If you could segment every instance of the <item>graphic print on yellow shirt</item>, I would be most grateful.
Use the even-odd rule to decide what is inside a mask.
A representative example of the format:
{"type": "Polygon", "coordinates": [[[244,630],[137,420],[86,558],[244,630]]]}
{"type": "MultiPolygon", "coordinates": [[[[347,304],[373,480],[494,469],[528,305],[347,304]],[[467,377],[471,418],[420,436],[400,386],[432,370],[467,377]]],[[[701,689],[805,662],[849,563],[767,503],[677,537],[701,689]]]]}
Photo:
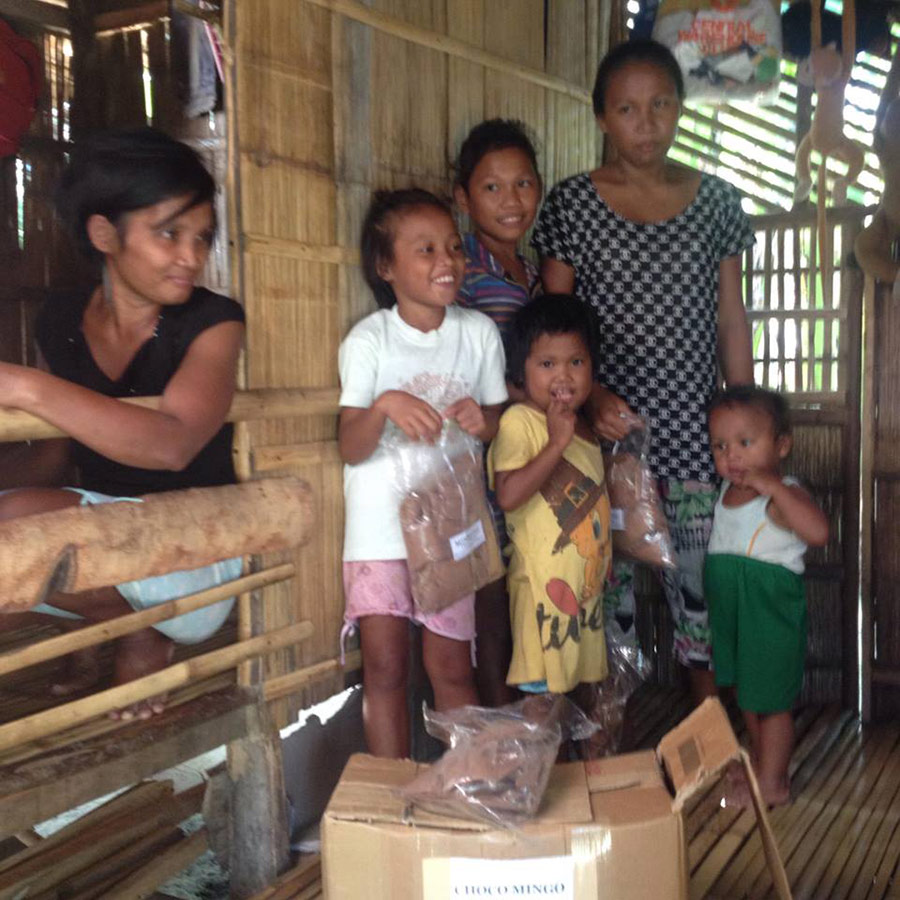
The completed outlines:
{"type": "MultiPolygon", "coordinates": [[[[607,672],[603,621],[602,594],[610,559],[610,514],[600,447],[575,435],[550,477],[530,499],[506,515],[512,548],[508,575],[514,645],[513,656],[507,680],[511,685],[545,680],[550,691],[567,692],[579,683],[602,680],[607,672]]],[[[492,481],[495,472],[519,469],[536,456],[549,440],[544,414],[519,403],[505,412],[488,458],[492,481]]]]}

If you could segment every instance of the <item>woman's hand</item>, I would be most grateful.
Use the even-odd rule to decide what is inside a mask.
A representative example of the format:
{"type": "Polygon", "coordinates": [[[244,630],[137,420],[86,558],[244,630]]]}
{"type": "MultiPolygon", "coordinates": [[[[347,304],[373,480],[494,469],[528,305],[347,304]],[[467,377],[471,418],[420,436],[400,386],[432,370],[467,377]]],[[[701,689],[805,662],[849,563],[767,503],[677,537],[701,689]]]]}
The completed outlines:
{"type": "Polygon", "coordinates": [[[407,392],[398,390],[391,390],[379,395],[372,407],[382,413],[411,439],[433,443],[439,437],[443,424],[442,416],[428,403],[407,392]]]}
{"type": "Polygon", "coordinates": [[[610,441],[615,441],[623,439],[640,419],[637,415],[623,399],[608,389],[595,384],[590,398],[588,411],[594,431],[601,437],[610,441]]]}

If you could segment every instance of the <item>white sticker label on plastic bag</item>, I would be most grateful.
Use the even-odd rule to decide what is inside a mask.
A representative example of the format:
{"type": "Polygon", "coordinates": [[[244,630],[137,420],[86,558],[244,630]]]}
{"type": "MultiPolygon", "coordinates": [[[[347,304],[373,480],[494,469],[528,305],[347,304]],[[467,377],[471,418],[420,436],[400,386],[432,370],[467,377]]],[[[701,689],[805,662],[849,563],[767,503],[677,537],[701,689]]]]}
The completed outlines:
{"type": "Polygon", "coordinates": [[[611,530],[620,531],[624,531],[626,527],[625,522],[625,510],[621,508],[613,508],[611,511],[610,526],[611,530]]]}
{"type": "Polygon", "coordinates": [[[450,537],[449,541],[454,561],[458,561],[468,556],[486,541],[482,523],[479,519],[470,527],[450,537]]]}
{"type": "Polygon", "coordinates": [[[427,897],[445,897],[455,900],[463,898],[518,898],[527,897],[560,900],[574,900],[574,882],[575,860],[571,856],[522,859],[506,859],[494,860],[478,858],[423,859],[423,879],[427,897]]]}

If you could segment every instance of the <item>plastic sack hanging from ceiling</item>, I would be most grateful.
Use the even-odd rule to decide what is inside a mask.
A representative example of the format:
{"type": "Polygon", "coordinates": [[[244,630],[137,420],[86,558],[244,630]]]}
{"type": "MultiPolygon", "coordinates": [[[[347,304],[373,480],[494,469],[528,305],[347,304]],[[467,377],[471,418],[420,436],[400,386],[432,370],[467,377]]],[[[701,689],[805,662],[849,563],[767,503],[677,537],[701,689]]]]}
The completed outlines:
{"type": "Polygon", "coordinates": [[[781,23],[778,4],[770,0],[661,0],[653,31],[653,38],[671,50],[683,71],[687,100],[717,104],[738,100],[762,104],[774,102],[777,97],[782,51],[781,23]]]}
{"type": "Polygon", "coordinates": [[[485,493],[481,443],[452,423],[446,423],[435,445],[398,438],[393,445],[399,490],[402,496],[399,509],[400,521],[405,543],[413,598],[418,608],[427,613],[438,612],[485,585],[502,577],[504,569],[485,493]]]}

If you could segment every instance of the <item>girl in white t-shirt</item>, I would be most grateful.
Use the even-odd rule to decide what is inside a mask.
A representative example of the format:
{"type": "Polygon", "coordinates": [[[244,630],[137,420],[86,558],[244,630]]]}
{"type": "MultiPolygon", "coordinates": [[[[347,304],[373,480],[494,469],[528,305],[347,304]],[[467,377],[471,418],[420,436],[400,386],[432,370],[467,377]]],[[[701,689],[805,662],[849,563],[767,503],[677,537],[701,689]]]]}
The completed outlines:
{"type": "Polygon", "coordinates": [[[477,702],[470,652],[474,632],[474,593],[433,616],[424,614],[413,605],[398,511],[399,498],[393,487],[393,465],[385,445],[385,434],[395,427],[414,440],[435,441],[446,419],[454,419],[463,430],[487,443],[496,434],[500,410],[507,398],[503,349],[496,325],[482,313],[453,306],[465,267],[461,241],[448,206],[426,190],[410,189],[377,193],[364,221],[361,251],[363,271],[381,309],[359,322],[342,342],[339,357],[341,383],[339,449],[344,464],[345,532],[343,572],[346,604],[345,631],[359,626],[363,663],[364,727],[371,754],[401,758],[409,755],[409,726],[406,695],[408,675],[408,618],[423,625],[423,658],[439,711],[477,702]]]}

